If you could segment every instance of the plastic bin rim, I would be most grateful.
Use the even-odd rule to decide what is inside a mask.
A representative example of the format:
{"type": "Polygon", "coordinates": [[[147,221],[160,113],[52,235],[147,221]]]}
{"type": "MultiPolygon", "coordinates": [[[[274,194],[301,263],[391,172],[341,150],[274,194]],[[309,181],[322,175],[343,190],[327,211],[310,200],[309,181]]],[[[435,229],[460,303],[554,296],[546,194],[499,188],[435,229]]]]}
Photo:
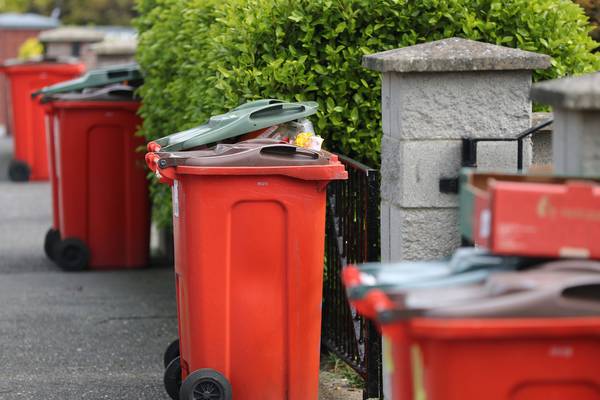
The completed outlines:
{"type": "Polygon", "coordinates": [[[224,167],[209,167],[187,166],[179,166],[175,168],[176,175],[224,176],[230,176],[234,177],[241,176],[256,176],[281,175],[304,180],[313,180],[317,181],[330,180],[344,180],[348,178],[348,174],[343,165],[338,161],[334,161],[327,165],[284,166],[268,166],[224,167]]]}
{"type": "Polygon", "coordinates": [[[41,72],[38,70],[44,70],[54,72],[69,74],[76,72],[83,73],[85,70],[85,65],[82,63],[56,63],[40,62],[40,63],[5,65],[0,66],[0,70],[8,74],[17,74],[22,73],[41,72]]]}
{"type": "Polygon", "coordinates": [[[475,339],[489,339],[534,338],[574,336],[600,336],[600,316],[598,317],[522,318],[476,318],[458,319],[436,318],[415,318],[410,321],[410,328],[415,337],[426,339],[454,340],[475,339]]]}

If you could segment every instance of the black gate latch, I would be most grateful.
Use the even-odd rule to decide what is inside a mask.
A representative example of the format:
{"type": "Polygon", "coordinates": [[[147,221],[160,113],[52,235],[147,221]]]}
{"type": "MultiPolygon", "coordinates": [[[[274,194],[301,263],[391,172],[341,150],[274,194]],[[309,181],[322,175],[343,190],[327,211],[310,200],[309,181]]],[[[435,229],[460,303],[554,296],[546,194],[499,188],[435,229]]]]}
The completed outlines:
{"type": "MultiPolygon", "coordinates": [[[[538,125],[521,132],[517,137],[513,138],[463,138],[462,141],[461,167],[477,168],[477,143],[483,141],[517,141],[518,146],[517,153],[517,167],[520,172],[523,168],[523,141],[526,137],[547,126],[553,123],[553,118],[550,118],[538,125]]],[[[459,190],[459,177],[444,177],[439,179],[439,190],[441,193],[452,194],[458,194],[459,190]]]]}

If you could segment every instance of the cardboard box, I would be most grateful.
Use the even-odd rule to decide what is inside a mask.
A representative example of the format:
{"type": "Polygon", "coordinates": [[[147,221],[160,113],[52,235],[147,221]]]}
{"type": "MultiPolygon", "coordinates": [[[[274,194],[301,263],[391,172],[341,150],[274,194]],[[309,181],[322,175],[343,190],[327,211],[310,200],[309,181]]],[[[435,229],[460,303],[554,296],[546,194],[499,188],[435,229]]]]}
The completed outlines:
{"type": "Polygon", "coordinates": [[[544,257],[583,258],[600,259],[600,186],[599,181],[562,177],[491,174],[479,174],[467,171],[463,176],[463,184],[461,188],[461,234],[479,246],[485,247],[498,254],[544,257]]]}

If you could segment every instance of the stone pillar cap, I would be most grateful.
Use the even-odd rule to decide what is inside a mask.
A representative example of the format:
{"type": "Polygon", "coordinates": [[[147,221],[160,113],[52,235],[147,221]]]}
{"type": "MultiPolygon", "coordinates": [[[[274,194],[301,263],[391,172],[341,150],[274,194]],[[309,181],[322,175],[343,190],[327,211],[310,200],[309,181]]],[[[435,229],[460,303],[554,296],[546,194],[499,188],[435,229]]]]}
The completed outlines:
{"type": "Polygon", "coordinates": [[[600,72],[580,76],[565,78],[536,83],[531,90],[531,98],[536,101],[558,107],[570,109],[593,110],[600,110],[600,72]]]}
{"type": "Polygon", "coordinates": [[[101,42],[106,34],[100,31],[88,28],[75,26],[67,26],[41,32],[38,37],[41,42],[46,43],[73,43],[77,42],[84,43],[90,43],[101,42]]]}
{"type": "Polygon", "coordinates": [[[382,72],[440,72],[463,71],[505,70],[522,70],[545,69],[551,66],[551,58],[547,55],[496,45],[459,38],[451,38],[387,51],[370,55],[363,56],[363,67],[382,72]]]}
{"type": "Polygon", "coordinates": [[[91,45],[91,49],[97,54],[102,55],[131,55],[135,54],[137,46],[137,40],[134,38],[130,39],[124,40],[106,40],[102,42],[91,45]]]}

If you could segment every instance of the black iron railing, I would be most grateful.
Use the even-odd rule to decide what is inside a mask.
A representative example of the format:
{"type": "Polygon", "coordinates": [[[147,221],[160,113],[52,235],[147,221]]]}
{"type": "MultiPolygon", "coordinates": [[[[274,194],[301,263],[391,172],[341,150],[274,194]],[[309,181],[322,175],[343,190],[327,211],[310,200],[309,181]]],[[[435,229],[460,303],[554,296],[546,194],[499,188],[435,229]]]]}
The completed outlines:
{"type": "Polygon", "coordinates": [[[362,318],[349,306],[340,275],[342,269],[346,264],[380,260],[379,222],[380,184],[379,172],[349,158],[340,156],[341,161],[348,171],[349,177],[348,181],[335,181],[328,187],[326,243],[326,269],[324,279],[323,325],[322,340],[325,347],[352,367],[365,380],[364,398],[383,398],[381,376],[381,337],[371,322],[362,318]]]}

